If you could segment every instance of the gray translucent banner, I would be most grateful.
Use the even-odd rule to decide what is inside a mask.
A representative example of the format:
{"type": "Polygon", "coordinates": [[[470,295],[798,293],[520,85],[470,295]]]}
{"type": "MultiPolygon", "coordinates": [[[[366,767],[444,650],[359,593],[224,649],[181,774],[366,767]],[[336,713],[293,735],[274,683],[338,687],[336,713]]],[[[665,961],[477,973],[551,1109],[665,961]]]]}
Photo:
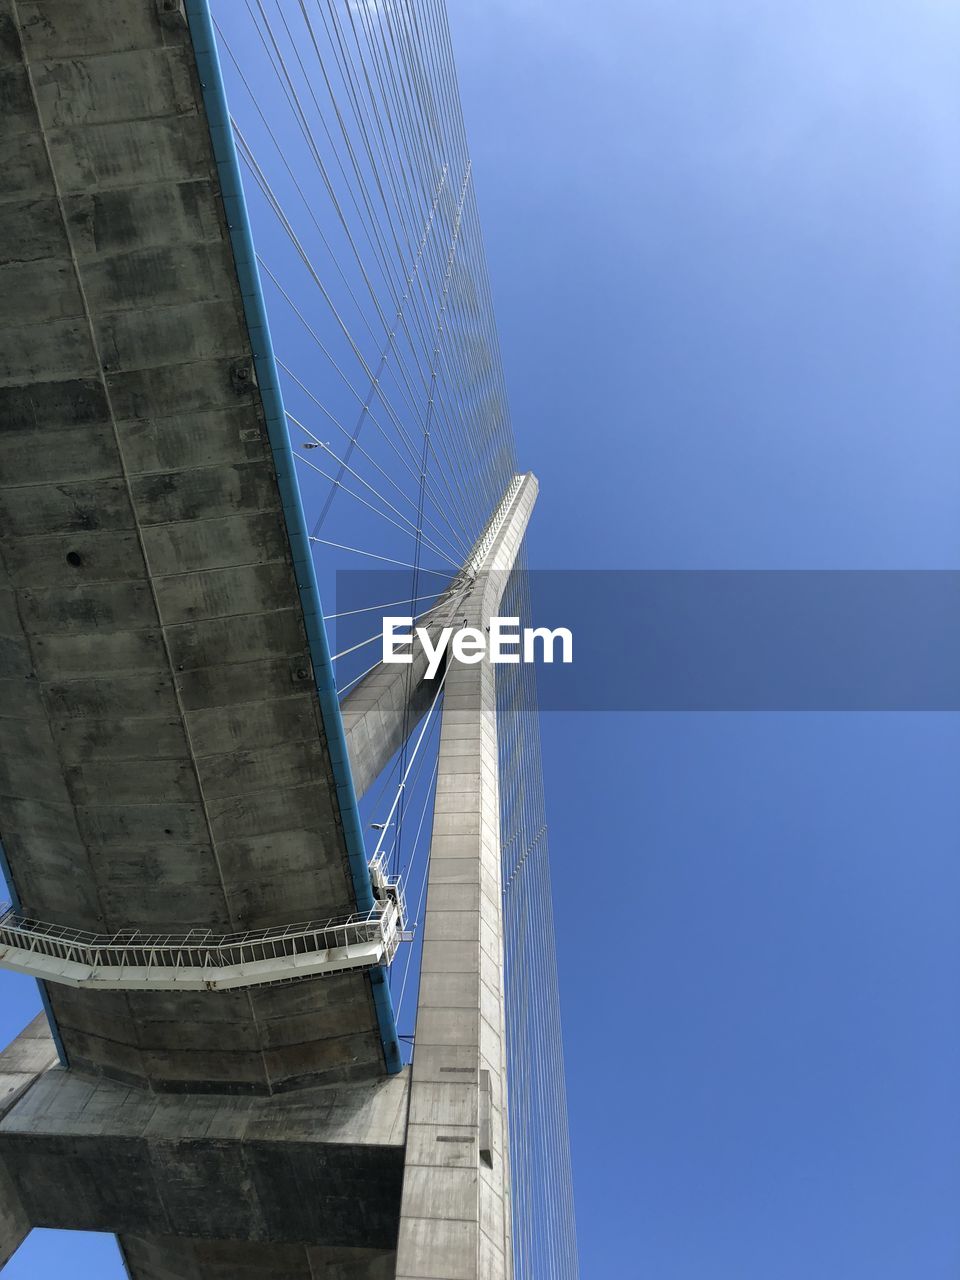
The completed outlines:
{"type": "MultiPolygon", "coordinates": [[[[539,704],[543,710],[642,711],[847,711],[960,710],[960,571],[691,571],[537,570],[525,574],[530,610],[522,626],[565,627],[573,633],[573,663],[535,664],[539,704]]],[[[385,613],[406,614],[412,585],[409,571],[338,573],[336,613],[391,602],[385,613]]],[[[340,651],[365,640],[381,626],[380,612],[371,610],[338,619],[335,648],[340,651]]],[[[379,659],[380,647],[372,642],[341,661],[351,677],[379,659]]],[[[443,589],[442,578],[420,575],[421,597],[443,589]]],[[[421,598],[420,610],[434,602],[421,598]]]]}

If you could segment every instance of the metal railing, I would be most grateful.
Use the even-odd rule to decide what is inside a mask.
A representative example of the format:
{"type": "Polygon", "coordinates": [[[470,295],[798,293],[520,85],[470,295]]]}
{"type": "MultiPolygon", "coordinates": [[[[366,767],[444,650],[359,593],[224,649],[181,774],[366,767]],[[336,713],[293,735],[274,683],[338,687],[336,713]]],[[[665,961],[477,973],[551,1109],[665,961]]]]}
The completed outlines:
{"type": "Polygon", "coordinates": [[[289,980],[297,976],[328,974],[389,964],[405,938],[403,897],[398,878],[386,876],[383,866],[375,862],[370,869],[377,901],[370,912],[229,934],[195,928],[184,933],[148,933],[135,928],[100,934],[30,919],[7,907],[0,913],[0,965],[49,980],[80,986],[139,988],[189,988],[224,989],[289,980]]]}

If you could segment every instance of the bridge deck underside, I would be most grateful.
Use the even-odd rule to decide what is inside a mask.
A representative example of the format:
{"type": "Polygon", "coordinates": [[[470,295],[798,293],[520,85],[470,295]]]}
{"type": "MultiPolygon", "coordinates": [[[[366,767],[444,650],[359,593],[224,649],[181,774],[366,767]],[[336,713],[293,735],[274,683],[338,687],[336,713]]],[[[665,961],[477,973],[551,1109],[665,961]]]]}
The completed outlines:
{"type": "MultiPolygon", "coordinates": [[[[131,927],[178,932],[197,926],[228,932],[333,916],[356,906],[291,555],[188,30],[153,0],[0,0],[0,97],[4,112],[0,222],[0,829],[21,908],[32,917],[101,933],[131,927]]],[[[358,1078],[383,1071],[383,1055],[368,976],[344,975],[248,992],[209,994],[95,993],[50,987],[52,1008],[71,1063],[159,1089],[278,1090],[311,1081],[358,1078]]]]}
{"type": "Polygon", "coordinates": [[[119,1241],[127,1267],[136,1280],[394,1280],[396,1255],[393,1249],[354,1249],[301,1245],[256,1244],[230,1241],[185,1241],[178,1238],[121,1236],[119,1241]]]}

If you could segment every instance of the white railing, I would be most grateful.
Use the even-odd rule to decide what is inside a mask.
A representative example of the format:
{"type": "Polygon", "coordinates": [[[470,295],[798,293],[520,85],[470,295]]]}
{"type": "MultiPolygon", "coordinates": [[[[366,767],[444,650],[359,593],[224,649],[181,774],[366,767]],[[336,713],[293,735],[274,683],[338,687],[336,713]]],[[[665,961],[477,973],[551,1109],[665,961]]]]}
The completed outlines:
{"type": "Polygon", "coordinates": [[[367,969],[392,962],[400,942],[405,940],[403,898],[398,879],[386,876],[381,865],[370,865],[377,901],[371,911],[319,922],[312,921],[241,933],[217,934],[208,930],[193,930],[180,934],[154,934],[132,929],[102,935],[29,919],[8,908],[0,916],[0,965],[41,979],[75,986],[118,989],[219,990],[288,981],[293,978],[367,969]]]}

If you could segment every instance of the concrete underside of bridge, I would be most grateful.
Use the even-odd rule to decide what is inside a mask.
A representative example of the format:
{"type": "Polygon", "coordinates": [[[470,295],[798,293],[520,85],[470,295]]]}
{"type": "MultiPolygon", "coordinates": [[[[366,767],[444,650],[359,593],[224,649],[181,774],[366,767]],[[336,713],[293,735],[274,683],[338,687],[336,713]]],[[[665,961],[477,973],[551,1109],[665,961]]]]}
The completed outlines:
{"type": "MultiPolygon", "coordinates": [[[[0,0],[0,89],[4,180],[0,205],[0,831],[24,915],[97,932],[255,929],[348,913],[356,903],[290,549],[190,36],[177,4],[142,0],[0,0]]],[[[292,986],[222,994],[99,993],[51,986],[49,997],[70,1064],[159,1089],[274,1090],[380,1074],[385,1060],[368,975],[348,975],[292,986]]]]}

